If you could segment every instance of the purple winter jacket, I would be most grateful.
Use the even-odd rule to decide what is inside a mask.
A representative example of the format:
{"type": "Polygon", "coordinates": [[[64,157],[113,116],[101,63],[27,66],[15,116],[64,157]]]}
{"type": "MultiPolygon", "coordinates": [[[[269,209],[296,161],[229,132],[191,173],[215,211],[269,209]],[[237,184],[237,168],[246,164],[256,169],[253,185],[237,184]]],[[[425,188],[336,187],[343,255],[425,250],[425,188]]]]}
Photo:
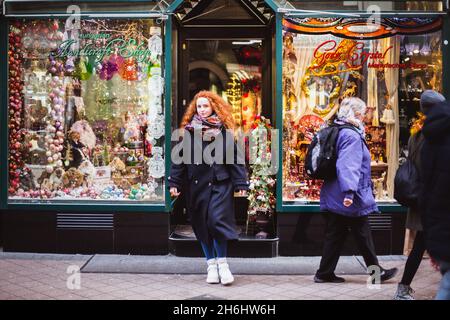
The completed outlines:
{"type": "Polygon", "coordinates": [[[351,217],[355,217],[364,216],[374,212],[379,212],[373,194],[371,176],[371,158],[370,153],[361,135],[357,132],[348,128],[344,128],[340,130],[336,144],[337,152],[337,178],[330,180],[325,180],[321,190],[320,199],[320,207],[321,211],[327,211],[351,217]],[[348,198],[353,199],[353,204],[348,207],[343,206],[343,198],[348,198]]]}

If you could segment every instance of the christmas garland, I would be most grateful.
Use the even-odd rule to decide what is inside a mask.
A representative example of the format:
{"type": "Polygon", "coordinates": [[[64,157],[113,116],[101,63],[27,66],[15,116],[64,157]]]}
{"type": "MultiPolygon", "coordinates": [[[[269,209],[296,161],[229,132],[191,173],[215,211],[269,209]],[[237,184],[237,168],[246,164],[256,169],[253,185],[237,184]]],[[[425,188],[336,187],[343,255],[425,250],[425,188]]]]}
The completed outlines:
{"type": "Polygon", "coordinates": [[[248,198],[249,202],[249,216],[255,216],[258,212],[262,212],[266,215],[270,217],[275,210],[275,185],[276,179],[269,173],[271,162],[271,142],[270,131],[272,128],[269,120],[257,115],[254,124],[252,125],[251,136],[254,142],[251,146],[250,154],[256,156],[253,162],[251,170],[249,194],[248,198]]]}

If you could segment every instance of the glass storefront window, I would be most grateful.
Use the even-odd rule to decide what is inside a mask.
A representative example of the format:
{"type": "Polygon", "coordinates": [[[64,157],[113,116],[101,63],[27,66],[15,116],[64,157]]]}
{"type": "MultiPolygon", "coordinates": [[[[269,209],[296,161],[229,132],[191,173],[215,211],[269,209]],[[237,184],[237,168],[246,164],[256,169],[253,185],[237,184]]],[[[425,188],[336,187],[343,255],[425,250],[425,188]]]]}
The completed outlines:
{"type": "Polygon", "coordinates": [[[360,21],[353,23],[341,18],[311,19],[300,19],[284,20],[283,46],[283,202],[288,203],[305,203],[319,201],[322,181],[308,178],[304,170],[304,161],[307,149],[315,133],[322,127],[332,122],[342,99],[346,97],[358,97],[364,100],[368,106],[365,120],[366,128],[366,139],[372,158],[372,178],[376,200],[384,202],[393,202],[393,182],[400,158],[404,156],[411,128],[420,116],[418,112],[420,95],[426,89],[442,90],[442,67],[441,32],[436,30],[433,19],[403,18],[384,20],[378,30],[372,30],[362,25],[360,21]],[[417,35],[407,34],[407,30],[402,34],[397,34],[394,26],[396,22],[399,26],[416,22],[418,27],[433,26],[428,33],[417,35]],[[308,24],[319,21],[329,30],[328,34],[303,34],[300,30],[307,30],[308,24]],[[350,37],[349,33],[367,31],[371,36],[350,37]]]}
{"type": "Polygon", "coordinates": [[[164,201],[164,133],[163,96],[164,81],[162,72],[163,42],[162,25],[152,19],[129,19],[111,20],[107,19],[81,20],[79,29],[70,27],[65,20],[11,20],[9,31],[9,202],[61,202],[77,200],[160,203],[164,201]]]}

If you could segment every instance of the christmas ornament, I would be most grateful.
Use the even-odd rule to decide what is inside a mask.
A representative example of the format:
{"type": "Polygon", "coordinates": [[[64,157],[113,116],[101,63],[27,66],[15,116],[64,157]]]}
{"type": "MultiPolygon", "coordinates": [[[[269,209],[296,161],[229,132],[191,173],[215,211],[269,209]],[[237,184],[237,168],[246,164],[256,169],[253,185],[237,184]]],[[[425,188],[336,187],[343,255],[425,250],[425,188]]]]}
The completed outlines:
{"type": "Polygon", "coordinates": [[[17,21],[11,24],[8,37],[9,45],[9,53],[8,51],[9,61],[8,67],[9,73],[9,122],[8,126],[9,130],[9,186],[8,191],[10,195],[16,194],[20,184],[20,178],[24,165],[22,154],[22,144],[24,137],[24,132],[21,130],[23,126],[23,95],[22,66],[24,54],[22,43],[23,32],[24,28],[21,22],[17,21]]]}
{"type": "Polygon", "coordinates": [[[100,79],[105,80],[110,80],[119,69],[119,66],[115,63],[110,60],[106,60],[108,61],[104,61],[101,65],[99,69],[98,67],[98,72],[100,79]]]}
{"type": "Polygon", "coordinates": [[[153,157],[149,159],[148,163],[148,167],[149,175],[154,178],[160,178],[164,177],[165,173],[165,170],[164,159],[162,155],[163,151],[162,147],[153,147],[152,149],[153,157]]]}
{"type": "Polygon", "coordinates": [[[132,58],[127,58],[121,67],[119,71],[121,77],[125,80],[130,81],[134,81],[138,79],[137,72],[137,65],[136,61],[132,58]]]}

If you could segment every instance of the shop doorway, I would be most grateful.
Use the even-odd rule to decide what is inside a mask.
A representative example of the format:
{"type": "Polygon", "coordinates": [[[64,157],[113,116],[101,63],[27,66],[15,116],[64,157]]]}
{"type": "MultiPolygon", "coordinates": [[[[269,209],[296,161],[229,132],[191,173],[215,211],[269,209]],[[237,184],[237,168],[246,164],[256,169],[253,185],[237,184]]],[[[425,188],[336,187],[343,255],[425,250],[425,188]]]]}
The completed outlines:
{"type": "MultiPolygon", "coordinates": [[[[185,14],[186,7],[178,9],[174,36],[177,40],[176,57],[175,61],[177,78],[176,91],[174,99],[177,103],[172,115],[173,126],[178,127],[185,111],[195,94],[202,90],[207,90],[217,93],[230,103],[236,126],[245,133],[250,129],[257,116],[262,116],[272,120],[272,102],[273,96],[272,91],[272,46],[274,30],[274,18],[270,8],[266,7],[263,2],[253,4],[249,1],[229,0],[205,0],[200,2],[185,14]]],[[[193,246],[193,253],[186,249],[186,241],[196,241],[185,208],[183,198],[176,204],[171,217],[171,240],[170,244],[172,252],[178,255],[188,255],[201,254],[197,247],[193,246]]],[[[248,224],[247,214],[248,199],[235,196],[236,221],[241,240],[262,240],[255,237],[259,230],[248,224]]],[[[276,223],[273,219],[267,237],[271,242],[275,238],[276,223]]],[[[259,255],[272,256],[274,251],[271,243],[265,253],[259,255]]],[[[240,249],[244,250],[241,244],[240,249]]]]}

